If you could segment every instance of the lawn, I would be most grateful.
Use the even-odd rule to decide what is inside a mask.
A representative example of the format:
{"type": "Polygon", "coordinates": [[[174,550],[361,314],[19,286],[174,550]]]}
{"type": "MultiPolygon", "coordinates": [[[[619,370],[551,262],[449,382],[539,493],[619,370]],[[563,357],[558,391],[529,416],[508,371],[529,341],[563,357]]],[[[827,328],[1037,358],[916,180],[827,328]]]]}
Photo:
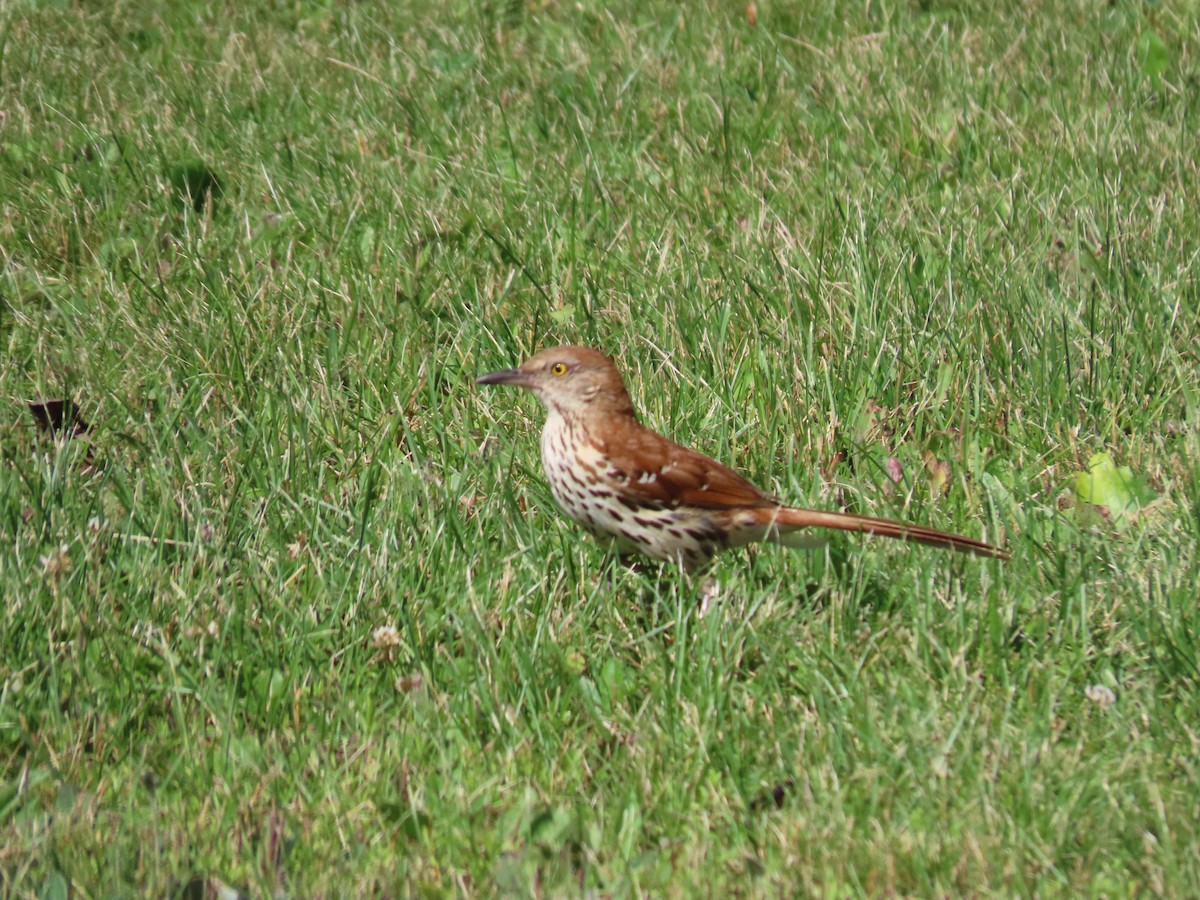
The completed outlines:
{"type": "Polygon", "coordinates": [[[1200,885],[1200,555],[1200,35],[1195,4],[779,3],[354,2],[108,4],[16,1],[0,7],[0,894],[6,897],[241,896],[1184,896],[1200,885]],[[473,379],[559,342],[596,346],[616,357],[645,421],[797,504],[909,519],[1007,545],[1007,563],[843,534],[815,552],[759,547],[723,554],[712,571],[720,593],[700,616],[701,581],[669,566],[624,570],[556,510],[537,455],[542,408],[515,389],[477,388],[473,379]]]}

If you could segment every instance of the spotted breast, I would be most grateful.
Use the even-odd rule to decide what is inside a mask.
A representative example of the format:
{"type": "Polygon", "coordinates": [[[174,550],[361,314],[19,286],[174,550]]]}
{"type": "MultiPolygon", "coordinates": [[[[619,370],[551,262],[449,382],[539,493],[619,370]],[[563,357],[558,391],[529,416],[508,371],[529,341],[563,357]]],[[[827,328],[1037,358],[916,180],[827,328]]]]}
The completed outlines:
{"type": "Polygon", "coordinates": [[[727,543],[721,531],[704,518],[670,500],[642,496],[630,490],[631,486],[644,490],[651,487],[659,476],[652,470],[632,472],[617,465],[585,431],[566,417],[552,413],[547,418],[541,445],[543,466],[553,494],[565,513],[601,542],[609,545],[622,556],[640,553],[660,560],[680,563],[689,570],[700,566],[727,543]]]}

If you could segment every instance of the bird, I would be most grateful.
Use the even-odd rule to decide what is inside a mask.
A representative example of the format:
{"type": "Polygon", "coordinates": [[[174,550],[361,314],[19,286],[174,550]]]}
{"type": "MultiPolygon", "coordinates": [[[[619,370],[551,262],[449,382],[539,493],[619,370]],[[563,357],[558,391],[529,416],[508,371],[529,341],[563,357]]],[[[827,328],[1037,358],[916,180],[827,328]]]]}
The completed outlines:
{"type": "Polygon", "coordinates": [[[475,379],[478,386],[509,385],[531,391],[548,412],[541,437],[541,460],[554,497],[566,515],[625,560],[640,555],[680,565],[686,573],[701,570],[719,551],[762,541],[795,547],[813,547],[826,542],[813,529],[867,533],[996,559],[1009,559],[1008,551],[976,539],[915,524],[857,514],[789,506],[718,461],[675,442],[642,424],[614,360],[597,350],[580,346],[555,346],[536,353],[517,368],[490,372],[475,379]]]}

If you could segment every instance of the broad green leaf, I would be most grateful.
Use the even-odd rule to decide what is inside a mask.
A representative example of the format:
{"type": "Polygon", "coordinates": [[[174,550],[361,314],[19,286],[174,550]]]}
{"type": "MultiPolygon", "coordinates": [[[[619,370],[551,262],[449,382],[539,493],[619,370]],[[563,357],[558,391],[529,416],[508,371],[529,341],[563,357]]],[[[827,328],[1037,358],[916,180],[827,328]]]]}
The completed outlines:
{"type": "Polygon", "coordinates": [[[1149,489],[1144,480],[1134,474],[1129,466],[1116,466],[1107,452],[1094,454],[1089,460],[1086,471],[1077,475],[1075,481],[1075,496],[1080,503],[1102,508],[1105,513],[1113,519],[1132,514],[1155,498],[1155,493],[1149,489]]]}
{"type": "Polygon", "coordinates": [[[1167,69],[1170,61],[1168,50],[1161,38],[1152,30],[1148,30],[1141,35],[1138,41],[1137,52],[1139,63],[1144,73],[1157,85],[1160,79],[1167,69]]]}

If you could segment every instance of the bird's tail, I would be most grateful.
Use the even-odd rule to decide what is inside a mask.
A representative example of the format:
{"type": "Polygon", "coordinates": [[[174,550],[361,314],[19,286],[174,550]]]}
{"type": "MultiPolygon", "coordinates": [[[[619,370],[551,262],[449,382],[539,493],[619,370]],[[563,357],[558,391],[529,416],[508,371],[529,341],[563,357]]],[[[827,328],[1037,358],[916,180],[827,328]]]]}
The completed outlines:
{"type": "Polygon", "coordinates": [[[818,546],[825,541],[818,536],[804,533],[807,529],[823,528],[876,535],[943,548],[984,557],[1010,559],[1008,551],[976,539],[915,524],[848,513],[822,511],[789,507],[763,508],[761,524],[769,526],[769,538],[785,546],[794,547],[809,547],[818,546]]]}

